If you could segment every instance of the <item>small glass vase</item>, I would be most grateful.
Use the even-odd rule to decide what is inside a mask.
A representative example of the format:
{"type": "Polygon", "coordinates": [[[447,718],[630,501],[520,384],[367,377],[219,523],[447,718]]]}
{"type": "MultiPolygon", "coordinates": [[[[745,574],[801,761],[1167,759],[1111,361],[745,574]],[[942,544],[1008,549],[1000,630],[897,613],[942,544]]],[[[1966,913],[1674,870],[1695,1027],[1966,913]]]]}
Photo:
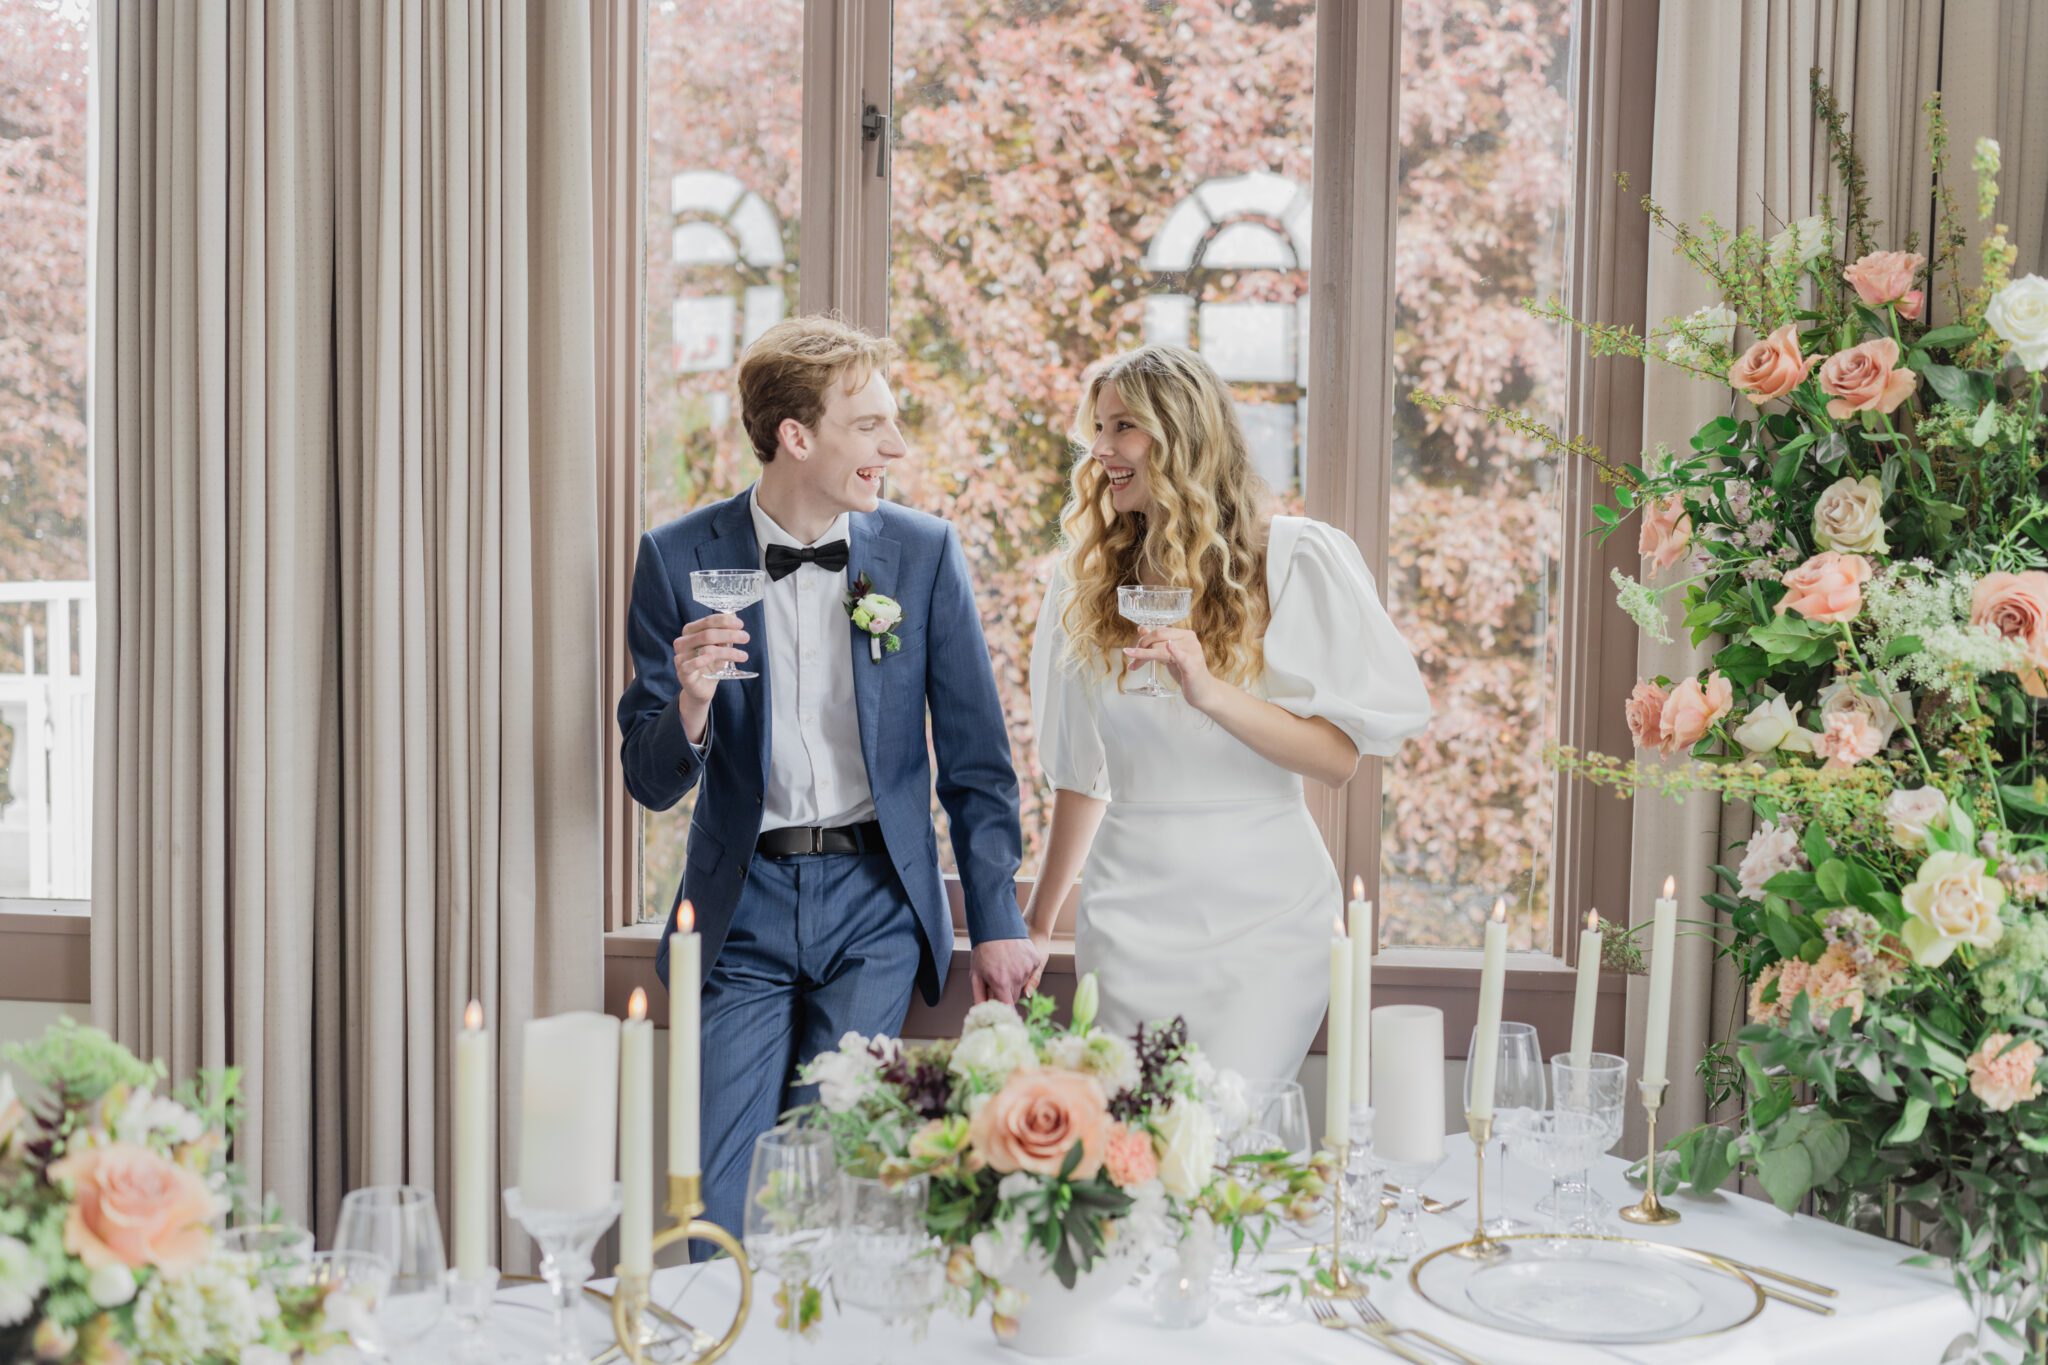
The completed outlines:
{"type": "Polygon", "coordinates": [[[594,1271],[591,1254],[597,1241],[619,1216],[622,1206],[620,1185],[613,1181],[607,1203],[594,1209],[574,1211],[530,1207],[521,1197],[519,1189],[507,1189],[504,1198],[508,1213],[521,1223],[543,1254],[539,1273],[554,1295],[555,1341],[545,1358],[547,1365],[587,1365],[590,1353],[584,1348],[577,1320],[583,1289],[594,1271]]]}

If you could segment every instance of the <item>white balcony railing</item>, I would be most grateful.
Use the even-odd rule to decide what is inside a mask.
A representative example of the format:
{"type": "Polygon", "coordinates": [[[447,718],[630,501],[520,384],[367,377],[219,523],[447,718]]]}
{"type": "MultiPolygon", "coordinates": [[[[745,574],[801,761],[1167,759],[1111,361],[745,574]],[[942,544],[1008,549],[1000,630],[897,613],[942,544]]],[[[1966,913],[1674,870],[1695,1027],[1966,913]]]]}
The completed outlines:
{"type": "Polygon", "coordinates": [[[89,582],[0,583],[0,620],[20,630],[19,672],[0,671],[0,721],[12,734],[12,749],[6,770],[9,803],[0,807],[0,897],[87,898],[90,894],[92,779],[92,716],[95,638],[93,588],[89,582]]]}

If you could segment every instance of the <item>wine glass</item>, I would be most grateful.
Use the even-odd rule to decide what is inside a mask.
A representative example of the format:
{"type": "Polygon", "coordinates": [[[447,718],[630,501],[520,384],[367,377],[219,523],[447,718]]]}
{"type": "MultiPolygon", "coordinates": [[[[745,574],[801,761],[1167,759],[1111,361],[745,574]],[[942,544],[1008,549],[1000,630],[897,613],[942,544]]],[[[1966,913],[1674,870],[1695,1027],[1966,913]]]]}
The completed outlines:
{"type": "Polygon", "coordinates": [[[841,1302],[877,1313],[884,1325],[876,1365],[887,1365],[887,1353],[896,1343],[892,1329],[900,1322],[928,1311],[938,1300],[943,1289],[944,1266],[939,1242],[926,1229],[925,1216],[929,1187],[928,1177],[916,1176],[893,1190],[878,1179],[839,1173],[840,1202],[830,1256],[835,1294],[841,1302]]]}
{"type": "Polygon", "coordinates": [[[339,1251],[315,1252],[298,1272],[295,1282],[320,1291],[324,1321],[329,1329],[347,1336],[352,1347],[373,1358],[382,1358],[386,1353],[380,1319],[382,1304],[392,1279],[392,1265],[382,1257],[364,1251],[339,1251]]]}
{"type": "MultiPolygon", "coordinates": [[[[1226,1140],[1225,1157],[1236,1158],[1279,1151],[1304,1162],[1311,1154],[1310,1128],[1305,1093],[1298,1082],[1290,1080],[1257,1080],[1244,1083],[1245,1120],[1226,1140]]],[[[1257,1266],[1257,1258],[1240,1258],[1223,1273],[1223,1284],[1235,1294],[1221,1309],[1226,1318],[1249,1325],[1283,1325],[1295,1321],[1294,1311],[1283,1296],[1264,1293],[1272,1287],[1266,1274],[1257,1266]]]]}
{"type": "Polygon", "coordinates": [[[1595,1232],[1612,1212],[1612,1204],[1593,1189],[1590,1180],[1590,1158],[1606,1151],[1620,1139],[1625,1115],[1627,1064],[1624,1058],[1612,1054],[1590,1053],[1579,1063],[1567,1052],[1551,1058],[1553,1108],[1589,1113],[1600,1120],[1608,1132],[1606,1142],[1588,1158],[1588,1165],[1555,1181],[1551,1193],[1537,1205],[1537,1212],[1555,1217],[1563,1214],[1562,1200],[1579,1209],[1569,1228],[1574,1234],[1595,1232]]]}
{"type": "Polygon", "coordinates": [[[1548,1234],[1559,1238],[1567,1233],[1566,1201],[1556,1187],[1566,1174],[1583,1169],[1609,1142],[1605,1120],[1593,1113],[1576,1109],[1517,1110],[1506,1117],[1507,1130],[1519,1149],[1537,1168],[1553,1176],[1553,1207],[1548,1234]]]}
{"type": "MultiPolygon", "coordinates": [[[[693,571],[690,576],[692,598],[714,612],[735,614],[762,599],[766,592],[767,578],[763,570],[714,569],[693,571]]],[[[718,670],[701,676],[714,680],[743,680],[759,677],[756,672],[743,670],[729,662],[718,670]]]]}
{"type": "MultiPolygon", "coordinates": [[[[1192,590],[1187,588],[1124,585],[1118,588],[1119,615],[1144,629],[1158,629],[1174,625],[1186,619],[1192,606],[1192,590]]],[[[1157,661],[1150,664],[1146,683],[1129,690],[1130,695],[1154,698],[1168,698],[1177,694],[1161,680],[1157,661]]]]}
{"type": "Polygon", "coordinates": [[[341,1205],[334,1243],[336,1252],[360,1252],[378,1257],[390,1267],[389,1281],[377,1314],[387,1346],[401,1346],[426,1336],[441,1315],[446,1293],[446,1267],[434,1195],[423,1188],[402,1185],[366,1187],[346,1194],[341,1205]]]}
{"type": "MultiPolygon", "coordinates": [[[[1498,1148],[1498,1200],[1493,1204],[1497,1214],[1475,1229],[1479,1235],[1499,1237],[1527,1231],[1530,1225],[1507,1214],[1507,1133],[1514,1110],[1541,1110],[1546,1104],[1546,1078],[1535,1027],[1531,1024],[1504,1021],[1500,1025],[1493,1100],[1495,1119],[1493,1139],[1498,1148]]],[[[1466,1111],[1471,1113],[1474,1097],[1472,1091],[1474,1069],[1470,1062],[1477,1051],[1478,1029],[1474,1027],[1464,1081],[1466,1111]]]]}
{"type": "Polygon", "coordinates": [[[262,1281],[274,1288],[291,1283],[310,1260],[314,1252],[314,1237],[309,1231],[289,1223],[258,1223],[229,1228],[220,1234],[219,1247],[226,1253],[247,1258],[262,1281]]]}
{"type": "Polygon", "coordinates": [[[836,1169],[829,1135],[821,1130],[786,1124],[764,1133],[756,1140],[749,1172],[743,1227],[743,1246],[752,1264],[781,1280],[788,1307],[790,1360],[794,1360],[801,1323],[801,1302],[814,1277],[826,1270],[825,1251],[840,1208],[836,1169]]]}

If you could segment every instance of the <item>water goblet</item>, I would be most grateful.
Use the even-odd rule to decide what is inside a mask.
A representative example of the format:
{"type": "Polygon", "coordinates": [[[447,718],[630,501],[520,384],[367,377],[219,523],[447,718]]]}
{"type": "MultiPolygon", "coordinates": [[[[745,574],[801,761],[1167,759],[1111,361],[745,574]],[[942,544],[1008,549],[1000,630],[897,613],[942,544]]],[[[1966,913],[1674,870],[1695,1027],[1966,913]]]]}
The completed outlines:
{"type": "MultiPolygon", "coordinates": [[[[1226,1141],[1225,1157],[1233,1159],[1277,1151],[1304,1162],[1312,1154],[1306,1094],[1298,1082],[1290,1080],[1258,1080],[1244,1084],[1245,1120],[1226,1141]]],[[[1235,1292],[1222,1308],[1223,1316],[1243,1324],[1267,1326],[1289,1324],[1297,1319],[1292,1307],[1281,1295],[1270,1294],[1271,1277],[1260,1268],[1257,1255],[1218,1259],[1228,1265],[1221,1278],[1225,1288],[1235,1292]]]]}
{"type": "Polygon", "coordinates": [[[320,1291],[324,1321],[330,1330],[346,1335],[354,1349],[374,1359],[382,1359],[387,1353],[380,1321],[382,1304],[392,1278],[392,1265],[382,1257],[366,1251],[339,1251],[315,1252],[300,1268],[294,1278],[297,1283],[320,1291]]]}
{"type": "Polygon", "coordinates": [[[1379,1153],[1378,1158],[1384,1167],[1386,1178],[1400,1190],[1397,1212],[1399,1221],[1391,1244],[1382,1258],[1391,1262],[1414,1261],[1430,1249],[1420,1230],[1420,1216],[1422,1211],[1420,1186],[1444,1164],[1445,1154],[1440,1145],[1433,1155],[1396,1153],[1379,1153]]]}
{"type": "Polygon", "coordinates": [[[522,1226],[542,1252],[539,1274],[553,1294],[554,1340],[545,1358],[549,1365],[588,1365],[578,1318],[584,1287],[593,1272],[592,1253],[597,1241],[618,1217],[622,1204],[620,1183],[613,1181],[604,1191],[604,1203],[585,1209],[563,1209],[529,1203],[520,1187],[504,1191],[505,1208],[522,1226]]]}
{"type": "MultiPolygon", "coordinates": [[[[1163,628],[1177,624],[1187,618],[1192,606],[1192,590],[1187,588],[1124,585],[1118,588],[1119,614],[1143,630],[1163,628]]],[[[1154,660],[1149,666],[1146,682],[1128,690],[1129,695],[1160,699],[1175,696],[1175,691],[1165,686],[1161,678],[1158,663],[1154,660]]]]}
{"type": "Polygon", "coordinates": [[[753,1266],[780,1279],[787,1306],[789,1358],[794,1362],[801,1325],[801,1303],[814,1278],[827,1270],[826,1254],[832,1229],[838,1217],[840,1200],[835,1160],[829,1135],[821,1130],[790,1124],[769,1130],[756,1140],[749,1172],[743,1227],[743,1246],[753,1266]]]}
{"type": "MultiPolygon", "coordinates": [[[[714,612],[734,614],[761,600],[766,591],[767,577],[763,570],[714,569],[693,571],[690,576],[692,598],[714,612]]],[[[741,669],[729,662],[717,670],[704,674],[705,678],[715,680],[743,680],[759,677],[756,672],[741,669]]]]}
{"type": "MultiPolygon", "coordinates": [[[[1589,1053],[1583,1062],[1575,1062],[1568,1052],[1551,1059],[1553,1108],[1591,1113],[1603,1123],[1609,1135],[1599,1152],[1609,1151],[1621,1135],[1626,1108],[1627,1066],[1625,1059],[1611,1054],[1589,1053]]],[[[1569,1227],[1573,1233],[1594,1233],[1613,1212],[1611,1203],[1592,1188],[1589,1167],[1573,1172],[1554,1184],[1552,1192],[1536,1205],[1538,1213],[1555,1217],[1557,1200],[1563,1199],[1577,1211],[1569,1227]]]]}
{"type": "Polygon", "coordinates": [[[928,1177],[917,1176],[892,1189],[878,1179],[839,1173],[840,1204],[830,1254],[834,1290],[839,1301],[876,1313],[884,1324],[876,1365],[886,1365],[887,1353],[894,1344],[892,1330],[898,1323],[929,1311],[938,1300],[944,1286],[944,1265],[939,1242],[926,1230],[925,1217],[929,1186],[928,1177]]]}
{"type": "Polygon", "coordinates": [[[247,1258],[262,1281],[274,1288],[291,1283],[314,1254],[314,1238],[311,1232],[290,1223],[257,1223],[230,1228],[220,1234],[219,1248],[226,1253],[247,1258]]]}
{"type": "Polygon", "coordinates": [[[336,1250],[364,1252],[380,1257],[391,1266],[391,1277],[378,1312],[384,1340],[393,1347],[416,1341],[431,1331],[441,1313],[446,1298],[446,1267],[434,1195],[416,1186],[373,1186],[349,1192],[341,1203],[334,1244],[336,1250]]]}
{"type": "Polygon", "coordinates": [[[1583,1169],[1608,1143],[1606,1122],[1590,1112],[1567,1109],[1542,1110],[1518,1110],[1507,1119],[1507,1128],[1518,1148],[1538,1169],[1551,1175],[1553,1182],[1553,1211],[1547,1233],[1555,1238],[1568,1234],[1566,1201],[1556,1193],[1555,1184],[1566,1174],[1583,1169]]]}
{"type": "MultiPolygon", "coordinates": [[[[1495,1119],[1493,1143],[1498,1147],[1498,1198],[1486,1202],[1495,1215],[1488,1218],[1484,1226],[1474,1228],[1479,1235],[1498,1237],[1527,1231],[1530,1225],[1506,1214],[1508,1198],[1507,1162],[1509,1121],[1514,1111],[1543,1109],[1546,1101],[1545,1073],[1535,1026],[1506,1020],[1500,1024],[1493,1099],[1495,1119]]],[[[1466,1113],[1473,1109],[1473,1069],[1469,1060],[1477,1050],[1478,1029],[1474,1027],[1464,1081],[1466,1113]]]]}

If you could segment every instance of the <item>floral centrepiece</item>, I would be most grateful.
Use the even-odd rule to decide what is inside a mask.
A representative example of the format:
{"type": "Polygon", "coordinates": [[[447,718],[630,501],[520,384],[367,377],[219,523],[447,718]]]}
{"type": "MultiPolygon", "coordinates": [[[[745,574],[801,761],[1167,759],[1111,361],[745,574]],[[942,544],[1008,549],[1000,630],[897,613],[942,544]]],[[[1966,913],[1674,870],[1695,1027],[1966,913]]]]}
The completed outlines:
{"type": "Polygon", "coordinates": [[[1306,1162],[1278,1153],[1256,1154],[1218,1165],[1218,1123],[1241,1120],[1245,1102],[1238,1078],[1215,1069],[1187,1039],[1182,1021],[1141,1027],[1129,1041],[1094,1027],[1097,991],[1091,976],[1078,987],[1071,1023],[1055,1024],[1051,998],[1033,995],[1022,1008],[989,1001],[970,1010],[959,1039],[920,1044],[850,1033],[806,1068],[802,1080],[819,1088],[819,1098],[795,1116],[830,1131],[840,1168],[892,1184],[928,1176],[927,1228],[947,1251],[947,1279],[957,1307],[969,1312],[989,1301],[997,1333],[1010,1333],[1026,1299],[1016,1286],[1032,1268],[1048,1270],[1066,1288],[1111,1257],[1176,1241],[1192,1227],[1226,1229],[1235,1247],[1262,1243],[1280,1218],[1312,1218],[1335,1170],[1325,1154],[1306,1162]]]}
{"type": "Polygon", "coordinates": [[[1772,235],[1676,222],[1646,199],[1653,223],[1706,278],[1710,302],[1651,337],[1574,319],[1557,303],[1528,305],[1535,315],[1581,328],[1595,352],[1676,366],[1721,394],[1727,410],[1698,429],[1682,453],[1662,446],[1625,465],[1512,409],[1485,408],[1495,419],[1596,463],[1613,496],[1594,512],[1605,536],[1640,518],[1641,580],[1617,574],[1621,605],[1649,636],[1668,643],[1682,629],[1709,656],[1695,676],[1643,678],[1624,707],[1635,758],[1560,752],[1567,772],[1641,794],[1714,790],[1755,813],[1754,829],[1717,870],[1726,886],[1706,896],[1716,948],[1741,974],[1747,1025],[1700,1063],[1711,1106],[1740,1101],[1740,1118],[1680,1136],[1672,1173],[1704,1191],[1742,1170],[1786,1210],[1812,1197],[1837,1217],[1896,1204],[1931,1229],[1925,1249],[1951,1260],[1958,1283],[2008,1327],[2048,1304],[2048,1118],[2038,1071],[2048,1033],[2048,757],[2041,702],[2048,697],[2048,425],[2041,414],[2048,353],[2048,280],[2010,277],[2016,253],[1996,220],[1998,148],[1976,145],[1977,214],[1991,223],[1979,260],[1969,260],[1938,98],[1927,102],[1939,209],[1930,241],[1883,240],[1864,212],[1858,154],[1831,91],[1816,79],[1813,95],[1847,202],[1772,235]],[[1735,323],[1711,334],[1699,321],[1716,309],[1735,323]]]}
{"type": "Polygon", "coordinates": [[[206,1072],[175,1098],[162,1094],[163,1068],[138,1061],[103,1033],[64,1021],[36,1041],[6,1051],[49,1099],[30,1106],[0,1074],[0,1362],[34,1361],[41,1365],[206,1365],[354,1356],[343,1335],[327,1325],[322,1289],[273,1287],[260,1260],[221,1249],[214,1228],[236,1203],[237,1175],[225,1156],[238,1111],[236,1072],[206,1072]]]}

